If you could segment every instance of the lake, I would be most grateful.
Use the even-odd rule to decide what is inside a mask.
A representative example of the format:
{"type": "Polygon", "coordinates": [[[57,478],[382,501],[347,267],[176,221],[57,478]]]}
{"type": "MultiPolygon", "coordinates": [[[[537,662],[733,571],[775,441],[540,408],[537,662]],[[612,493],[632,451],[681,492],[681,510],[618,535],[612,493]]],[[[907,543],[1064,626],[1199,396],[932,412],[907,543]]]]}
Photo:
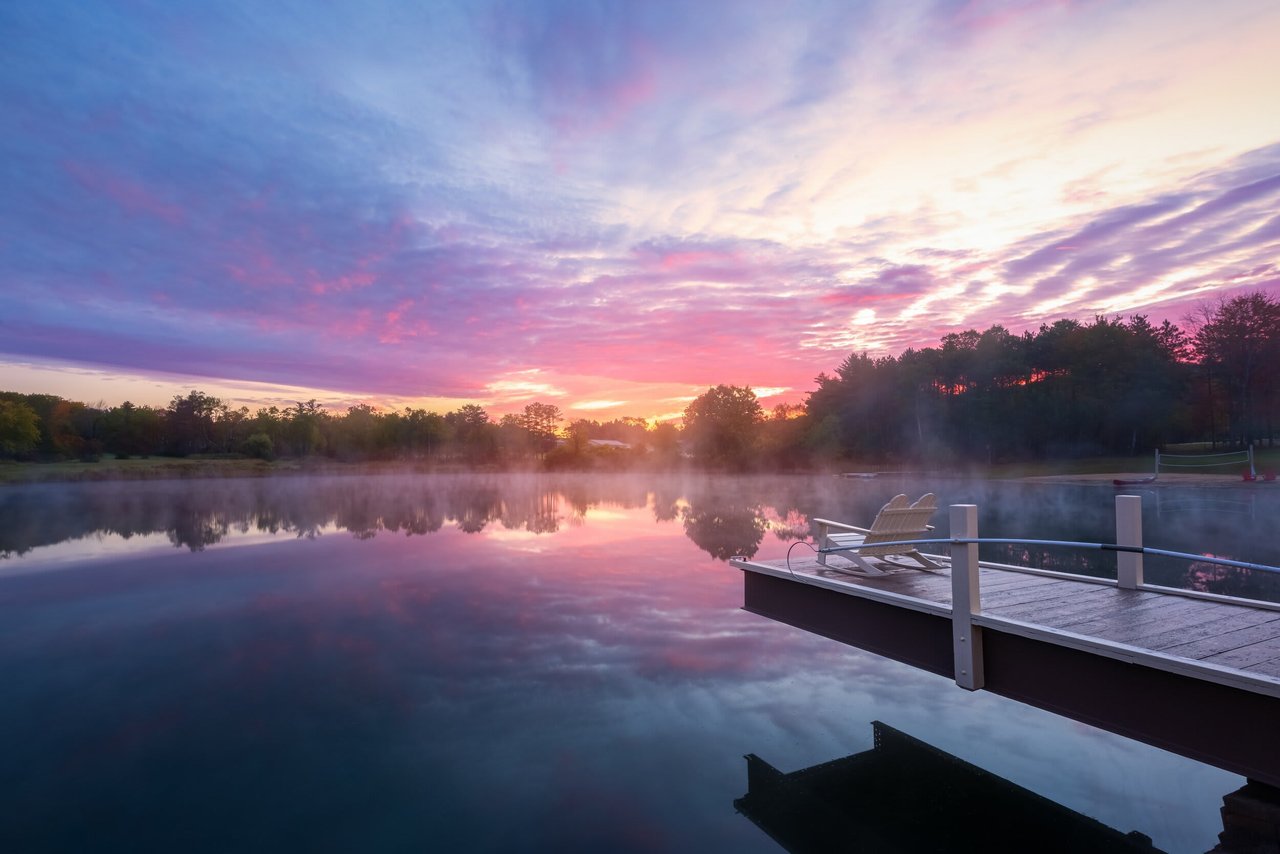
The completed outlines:
{"type": "MultiPolygon", "coordinates": [[[[1216,844],[1223,796],[1245,783],[1237,776],[880,658],[742,611],[742,578],[724,560],[736,554],[782,558],[816,515],[866,524],[896,491],[939,493],[938,535],[946,535],[947,503],[976,502],[982,535],[1112,542],[1114,488],[990,482],[851,480],[820,476],[720,477],[489,474],[315,477],[14,486],[0,490],[0,847],[14,851],[635,851],[780,850],[733,802],[747,793],[747,753],[789,772],[870,750],[875,720],[1120,831],[1140,831],[1166,851],[1204,851],[1216,844]]],[[[1280,515],[1280,490],[1261,488],[1143,490],[1147,545],[1269,564],[1280,563],[1270,526],[1280,515]]],[[[1146,577],[1152,582],[1280,600],[1274,576],[1149,558],[1146,577]]],[[[1099,574],[1114,573],[1114,557],[1005,549],[982,557],[1099,574]]]]}

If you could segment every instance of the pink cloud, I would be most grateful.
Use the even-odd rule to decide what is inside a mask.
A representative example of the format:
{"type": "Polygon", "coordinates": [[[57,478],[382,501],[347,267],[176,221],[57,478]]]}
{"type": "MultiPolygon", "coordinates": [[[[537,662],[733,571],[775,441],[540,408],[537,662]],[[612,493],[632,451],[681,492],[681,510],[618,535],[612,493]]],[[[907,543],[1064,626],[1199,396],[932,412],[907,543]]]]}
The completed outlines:
{"type": "Polygon", "coordinates": [[[736,262],[740,259],[733,253],[723,253],[701,250],[679,252],[679,251],[668,252],[660,256],[659,266],[664,270],[680,270],[692,267],[705,267],[720,262],[736,262]]]}
{"type": "Polygon", "coordinates": [[[374,284],[376,277],[370,272],[357,272],[339,276],[325,281],[315,281],[309,286],[313,294],[321,295],[331,292],[342,292],[362,288],[366,288],[374,284]]]}
{"type": "Polygon", "coordinates": [[[82,161],[68,160],[63,163],[63,168],[82,188],[110,199],[127,212],[136,215],[141,214],[159,219],[172,226],[182,225],[186,217],[181,206],[165,201],[158,193],[143,184],[112,169],[101,165],[91,165],[82,161]]]}
{"type": "Polygon", "coordinates": [[[1024,23],[1047,12],[1065,11],[1081,4],[1069,0],[967,0],[951,17],[951,23],[971,33],[978,34],[994,33],[1014,25],[1024,23]]]}
{"type": "Polygon", "coordinates": [[[419,330],[429,330],[429,326],[426,322],[413,326],[408,326],[402,322],[406,314],[415,304],[414,299],[405,299],[400,302],[391,310],[385,313],[383,317],[383,327],[378,336],[378,341],[383,344],[393,344],[400,343],[403,339],[416,337],[419,330]]]}
{"type": "Polygon", "coordinates": [[[904,301],[914,295],[911,294],[890,294],[861,292],[851,289],[829,292],[821,295],[818,300],[821,304],[829,306],[856,307],[866,307],[871,305],[900,302],[904,301]]]}

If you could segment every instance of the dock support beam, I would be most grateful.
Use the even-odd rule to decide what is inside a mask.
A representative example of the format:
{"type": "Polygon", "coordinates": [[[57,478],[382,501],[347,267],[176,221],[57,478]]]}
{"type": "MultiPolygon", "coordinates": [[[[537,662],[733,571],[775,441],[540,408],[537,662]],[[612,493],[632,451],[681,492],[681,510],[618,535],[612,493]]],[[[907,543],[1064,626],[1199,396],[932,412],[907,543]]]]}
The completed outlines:
{"type": "MultiPolygon", "coordinates": [[[[1116,544],[1126,546],[1142,547],[1142,500],[1140,496],[1128,495],[1120,495],[1115,497],[1116,529],[1116,544]]],[[[1117,580],[1119,588],[1134,590],[1141,588],[1143,584],[1143,557],[1142,553],[1117,552],[1117,580]]]]}
{"type": "MultiPolygon", "coordinates": [[[[973,625],[972,617],[981,612],[979,577],[978,544],[951,544],[952,614],[953,653],[955,679],[958,685],[969,690],[978,690],[984,686],[982,639],[982,628],[973,625]]],[[[953,538],[974,539],[978,537],[976,504],[950,506],[950,531],[953,538]]]]}

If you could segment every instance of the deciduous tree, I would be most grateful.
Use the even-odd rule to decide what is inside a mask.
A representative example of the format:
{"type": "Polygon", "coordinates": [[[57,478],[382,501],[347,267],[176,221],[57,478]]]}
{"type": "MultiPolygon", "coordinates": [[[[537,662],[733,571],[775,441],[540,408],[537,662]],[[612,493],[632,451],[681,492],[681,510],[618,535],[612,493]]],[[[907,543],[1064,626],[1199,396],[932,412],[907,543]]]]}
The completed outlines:
{"type": "Polygon", "coordinates": [[[9,456],[18,456],[31,453],[36,447],[40,439],[39,418],[35,410],[24,402],[0,400],[0,453],[9,456]]]}
{"type": "Polygon", "coordinates": [[[1216,378],[1226,402],[1228,435],[1233,441],[1245,444],[1264,437],[1273,442],[1280,382],[1280,301],[1264,292],[1255,292],[1221,300],[1202,307],[1192,321],[1195,328],[1192,345],[1208,383],[1216,378]]]}
{"type": "Polygon", "coordinates": [[[691,439],[696,457],[714,465],[742,466],[749,462],[754,451],[760,424],[763,419],[763,411],[752,388],[718,384],[696,398],[684,411],[684,427],[686,435],[691,439]]]}

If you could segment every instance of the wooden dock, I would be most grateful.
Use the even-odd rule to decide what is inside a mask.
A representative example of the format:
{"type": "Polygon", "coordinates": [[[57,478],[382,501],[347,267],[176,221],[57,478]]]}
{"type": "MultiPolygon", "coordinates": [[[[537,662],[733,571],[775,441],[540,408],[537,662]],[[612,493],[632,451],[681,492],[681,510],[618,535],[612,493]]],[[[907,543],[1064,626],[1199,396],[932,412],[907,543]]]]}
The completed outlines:
{"type": "MultiPolygon", "coordinates": [[[[833,553],[824,567],[812,556],[783,561],[731,560],[744,573],[745,609],[956,680],[964,688],[988,690],[1280,787],[1280,605],[1156,587],[1142,582],[1140,563],[1119,581],[977,562],[977,545],[956,545],[938,573],[906,568],[878,578],[859,577],[840,571],[851,564],[833,553]]],[[[976,508],[956,506],[952,508],[952,536],[976,538],[976,508]],[[964,533],[965,518],[965,508],[973,531],[964,533]]]]}
{"type": "MultiPolygon", "coordinates": [[[[786,774],[754,754],[746,756],[748,790],[733,806],[788,851],[1023,851],[1030,852],[1160,854],[1148,837],[1137,832],[1121,832],[878,721],[873,721],[873,748],[786,774]]],[[[1273,822],[1261,826],[1275,834],[1273,822]]]]}

